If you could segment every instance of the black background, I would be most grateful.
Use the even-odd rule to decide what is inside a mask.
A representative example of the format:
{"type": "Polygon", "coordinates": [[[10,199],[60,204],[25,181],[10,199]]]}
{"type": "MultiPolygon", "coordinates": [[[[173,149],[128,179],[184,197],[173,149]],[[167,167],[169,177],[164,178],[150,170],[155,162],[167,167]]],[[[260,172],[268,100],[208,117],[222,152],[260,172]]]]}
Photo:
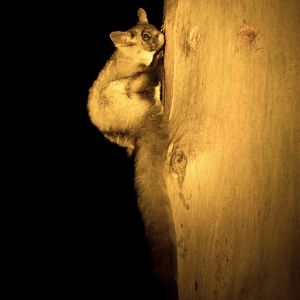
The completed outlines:
{"type": "Polygon", "coordinates": [[[95,299],[159,299],[154,290],[149,269],[142,221],[138,211],[134,186],[134,162],[127,158],[125,150],[109,143],[89,121],[86,108],[88,90],[114,49],[108,33],[115,30],[126,30],[135,25],[137,18],[136,11],[141,6],[147,11],[149,21],[160,28],[162,19],[163,1],[139,0],[86,1],[11,1],[0,11],[4,20],[2,42],[2,62],[3,90],[1,102],[1,167],[0,206],[1,234],[0,271],[4,278],[0,292],[1,299],[95,299]]]}

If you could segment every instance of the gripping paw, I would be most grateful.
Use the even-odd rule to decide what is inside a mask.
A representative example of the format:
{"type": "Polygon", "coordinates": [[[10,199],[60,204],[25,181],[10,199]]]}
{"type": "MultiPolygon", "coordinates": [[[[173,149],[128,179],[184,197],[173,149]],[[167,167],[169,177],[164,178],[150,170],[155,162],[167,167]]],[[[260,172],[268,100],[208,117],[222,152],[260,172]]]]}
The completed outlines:
{"type": "Polygon", "coordinates": [[[155,53],[152,61],[151,66],[154,69],[156,69],[162,65],[163,65],[163,60],[164,54],[163,50],[159,50],[159,51],[155,53]]]}
{"type": "Polygon", "coordinates": [[[159,50],[161,51],[156,52],[154,56],[151,64],[149,67],[151,71],[152,75],[153,78],[155,82],[158,82],[162,80],[163,70],[164,63],[163,65],[164,54],[163,50],[159,50]]]}

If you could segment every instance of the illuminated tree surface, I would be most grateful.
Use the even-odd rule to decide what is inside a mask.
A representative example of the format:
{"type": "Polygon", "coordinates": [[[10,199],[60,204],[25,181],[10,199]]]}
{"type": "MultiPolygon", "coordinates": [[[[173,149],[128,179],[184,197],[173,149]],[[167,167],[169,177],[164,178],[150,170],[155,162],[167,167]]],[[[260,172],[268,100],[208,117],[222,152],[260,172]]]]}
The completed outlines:
{"type": "Polygon", "coordinates": [[[174,218],[178,251],[178,276],[180,300],[216,299],[300,299],[300,95],[300,4],[298,0],[258,0],[246,1],[238,0],[210,1],[188,0],[165,0],[165,26],[166,37],[164,99],[165,103],[165,117],[170,120],[170,144],[167,152],[165,177],[174,218]]]}

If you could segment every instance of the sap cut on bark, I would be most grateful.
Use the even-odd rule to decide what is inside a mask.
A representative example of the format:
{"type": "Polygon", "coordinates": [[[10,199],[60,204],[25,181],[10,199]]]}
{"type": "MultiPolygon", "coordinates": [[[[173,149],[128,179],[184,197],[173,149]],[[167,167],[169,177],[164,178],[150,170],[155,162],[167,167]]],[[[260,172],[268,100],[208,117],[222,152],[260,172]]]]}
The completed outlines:
{"type": "Polygon", "coordinates": [[[233,0],[218,1],[180,0],[165,0],[164,23],[166,40],[165,55],[165,75],[164,90],[165,118],[169,120],[169,134],[170,140],[166,163],[169,170],[166,181],[174,219],[178,252],[178,277],[180,300],[216,299],[300,299],[300,108],[300,3],[296,0],[255,0],[251,1],[233,0]]]}

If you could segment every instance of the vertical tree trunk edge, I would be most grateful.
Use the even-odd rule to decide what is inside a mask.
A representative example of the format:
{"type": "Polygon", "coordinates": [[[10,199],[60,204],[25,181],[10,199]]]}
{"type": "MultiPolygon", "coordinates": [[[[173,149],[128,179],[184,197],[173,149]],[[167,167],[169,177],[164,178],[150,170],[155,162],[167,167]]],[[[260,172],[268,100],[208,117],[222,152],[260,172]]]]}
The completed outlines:
{"type": "Polygon", "coordinates": [[[164,174],[173,213],[177,242],[179,300],[220,299],[289,299],[293,300],[300,299],[300,89],[300,33],[298,21],[300,17],[300,3],[295,0],[282,1],[276,0],[230,1],[164,0],[164,24],[166,40],[165,51],[165,78],[163,86],[164,118],[169,121],[169,143],[166,160],[167,170],[164,174]]]}

